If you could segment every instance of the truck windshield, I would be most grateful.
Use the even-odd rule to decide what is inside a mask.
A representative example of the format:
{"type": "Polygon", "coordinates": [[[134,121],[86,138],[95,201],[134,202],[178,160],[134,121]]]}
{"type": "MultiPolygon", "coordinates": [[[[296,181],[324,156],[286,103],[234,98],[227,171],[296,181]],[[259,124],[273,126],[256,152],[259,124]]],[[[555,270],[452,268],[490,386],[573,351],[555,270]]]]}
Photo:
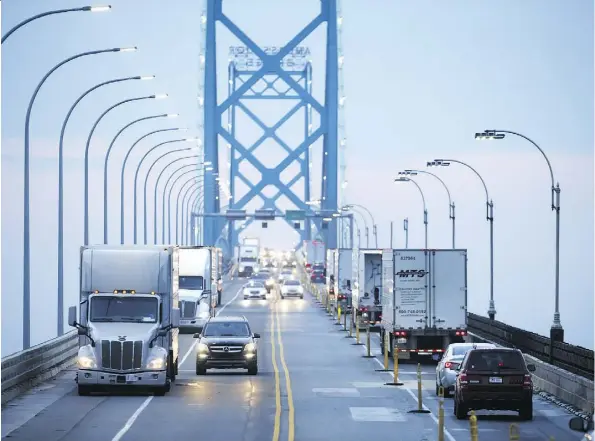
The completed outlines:
{"type": "Polygon", "coordinates": [[[137,297],[132,295],[128,297],[112,296],[100,296],[92,298],[90,306],[90,321],[95,322],[133,322],[156,323],[158,318],[159,303],[157,298],[137,297]]]}
{"type": "Polygon", "coordinates": [[[243,262],[255,262],[258,260],[254,257],[241,257],[240,261],[243,262]]]}
{"type": "Polygon", "coordinates": [[[246,323],[240,322],[229,322],[225,323],[221,322],[214,323],[207,323],[202,334],[206,337],[246,337],[250,336],[250,331],[246,323]]]}
{"type": "Polygon", "coordinates": [[[179,289],[198,290],[203,290],[204,281],[202,276],[179,276],[179,289]]]}

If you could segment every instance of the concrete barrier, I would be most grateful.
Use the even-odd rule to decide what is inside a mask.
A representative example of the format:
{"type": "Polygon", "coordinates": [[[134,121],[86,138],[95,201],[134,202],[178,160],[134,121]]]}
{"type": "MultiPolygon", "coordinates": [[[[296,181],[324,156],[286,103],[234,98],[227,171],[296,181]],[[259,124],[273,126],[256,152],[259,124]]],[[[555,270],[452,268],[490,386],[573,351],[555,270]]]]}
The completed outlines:
{"type": "MultiPolygon", "coordinates": [[[[595,407],[594,398],[594,381],[585,378],[549,364],[529,355],[524,354],[526,363],[535,365],[536,369],[532,374],[534,386],[537,393],[552,401],[557,401],[561,406],[570,405],[573,409],[567,409],[581,416],[586,416],[592,414],[595,407]]],[[[469,333],[470,340],[477,342],[488,342],[500,347],[502,346],[479,336],[469,333]]]]}
{"type": "Polygon", "coordinates": [[[64,335],[17,353],[8,356],[2,359],[1,366],[1,401],[2,405],[19,395],[26,390],[37,385],[42,382],[57,375],[61,371],[72,365],[78,352],[78,336],[76,331],[72,331],[64,335]]]}

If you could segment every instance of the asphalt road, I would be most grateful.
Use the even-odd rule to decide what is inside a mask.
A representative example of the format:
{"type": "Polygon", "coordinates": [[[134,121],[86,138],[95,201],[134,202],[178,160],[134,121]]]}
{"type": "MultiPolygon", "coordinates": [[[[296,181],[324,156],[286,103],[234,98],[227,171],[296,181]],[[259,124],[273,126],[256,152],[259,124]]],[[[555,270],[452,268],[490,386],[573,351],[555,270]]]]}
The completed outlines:
{"type": "MultiPolygon", "coordinates": [[[[438,439],[437,428],[438,402],[434,394],[434,365],[423,366],[423,403],[432,413],[414,414],[408,412],[417,408],[415,366],[401,365],[399,377],[405,386],[385,386],[393,380],[389,373],[375,371],[381,368],[377,335],[372,336],[372,359],[364,358],[365,347],[356,345],[311,297],[281,300],[274,294],[267,301],[245,301],[237,294],[243,282],[237,280],[225,285],[221,315],[246,315],[254,331],[262,335],[259,345],[259,375],[250,377],[243,371],[208,371],[208,375],[199,377],[194,374],[194,340],[190,334],[180,338],[180,354],[184,356],[176,383],[164,398],[143,395],[78,397],[71,371],[11,402],[2,411],[2,436],[18,441],[148,441],[169,439],[179,441],[207,440],[212,441],[359,441],[363,439],[412,441],[438,439]]],[[[507,441],[510,424],[518,424],[522,441],[545,441],[552,435],[556,441],[578,441],[581,435],[567,428],[570,413],[536,397],[534,422],[522,422],[514,415],[479,413],[479,440],[484,441],[507,441]]],[[[445,441],[469,441],[469,421],[457,421],[453,414],[452,398],[445,400],[445,441]]]]}

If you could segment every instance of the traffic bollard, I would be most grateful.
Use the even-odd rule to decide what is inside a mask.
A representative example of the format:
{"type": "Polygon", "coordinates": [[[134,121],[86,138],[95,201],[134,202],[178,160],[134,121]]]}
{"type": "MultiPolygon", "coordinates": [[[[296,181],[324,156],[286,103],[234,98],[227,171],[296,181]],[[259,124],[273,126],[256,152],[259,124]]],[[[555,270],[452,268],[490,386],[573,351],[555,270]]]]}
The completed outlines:
{"type": "Polygon", "coordinates": [[[388,357],[389,348],[390,344],[389,333],[385,332],[384,332],[383,353],[384,351],[383,368],[384,369],[376,369],[377,372],[390,372],[389,367],[389,355],[388,357]]]}
{"type": "Polygon", "coordinates": [[[366,355],[363,356],[363,358],[373,358],[375,357],[371,355],[371,342],[370,327],[369,322],[366,326],[366,355]]]}
{"type": "Polygon", "coordinates": [[[404,383],[398,381],[399,370],[398,353],[398,348],[394,346],[393,351],[393,382],[387,383],[385,383],[385,385],[398,386],[402,386],[404,383]]]}
{"type": "Polygon", "coordinates": [[[356,342],[351,345],[362,345],[362,343],[360,341],[360,330],[359,321],[357,316],[357,312],[356,311],[355,320],[356,338],[356,342]]]}
{"type": "Polygon", "coordinates": [[[354,312],[353,308],[352,308],[350,316],[349,325],[349,332],[348,336],[345,337],[349,338],[353,338],[353,323],[354,315],[353,317],[354,312]]]}
{"type": "Polygon", "coordinates": [[[511,424],[509,427],[509,441],[516,441],[520,440],[520,432],[519,427],[515,424],[511,424]]]}
{"type": "Polygon", "coordinates": [[[475,411],[471,410],[469,420],[470,427],[471,441],[478,441],[478,431],[477,418],[475,414],[475,411]]]}
{"type": "Polygon", "coordinates": [[[341,307],[342,306],[338,305],[337,310],[337,322],[335,324],[336,326],[340,326],[341,324],[341,316],[342,312],[341,307]]]}
{"type": "Polygon", "coordinates": [[[417,394],[418,408],[415,410],[409,411],[409,413],[430,413],[430,411],[423,408],[423,404],[422,381],[422,376],[421,365],[422,364],[418,363],[417,370],[417,394]]]}
{"type": "Polygon", "coordinates": [[[444,389],[441,385],[439,388],[439,399],[438,420],[438,441],[444,441],[444,389]]]}
{"type": "Polygon", "coordinates": [[[348,314],[347,310],[346,310],[343,316],[344,319],[343,328],[344,331],[347,331],[347,318],[348,314]]]}

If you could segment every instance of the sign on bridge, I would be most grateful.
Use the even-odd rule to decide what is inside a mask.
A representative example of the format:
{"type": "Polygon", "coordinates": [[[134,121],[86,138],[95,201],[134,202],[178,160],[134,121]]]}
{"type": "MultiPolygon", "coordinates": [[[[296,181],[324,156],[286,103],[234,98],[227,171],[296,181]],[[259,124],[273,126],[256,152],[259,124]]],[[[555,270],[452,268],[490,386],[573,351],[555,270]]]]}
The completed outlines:
{"type": "MultiPolygon", "coordinates": [[[[237,70],[259,70],[262,66],[262,60],[256,55],[246,46],[229,46],[229,56],[233,61],[237,70]]],[[[286,70],[301,70],[305,69],[306,65],[310,58],[311,54],[309,47],[299,46],[293,49],[281,62],[281,67],[286,70]]],[[[271,46],[261,48],[268,55],[276,55],[283,47],[271,46]]]]}

